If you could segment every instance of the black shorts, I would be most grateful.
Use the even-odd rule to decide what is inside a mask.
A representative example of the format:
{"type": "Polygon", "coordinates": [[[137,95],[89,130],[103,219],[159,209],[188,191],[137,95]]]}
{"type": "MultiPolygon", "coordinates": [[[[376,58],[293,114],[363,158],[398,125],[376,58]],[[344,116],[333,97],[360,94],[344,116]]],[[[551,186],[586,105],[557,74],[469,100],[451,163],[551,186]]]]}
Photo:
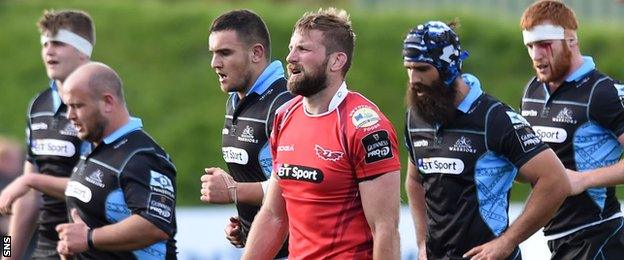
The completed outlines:
{"type": "Polygon", "coordinates": [[[624,218],[617,218],[600,224],[583,229],[564,237],[557,239],[548,241],[548,246],[551,252],[551,259],[556,260],[564,260],[573,259],[577,260],[590,259],[624,259],[624,218]]]}
{"type": "Polygon", "coordinates": [[[32,257],[33,260],[57,260],[61,258],[57,251],[57,241],[54,241],[39,235],[37,241],[36,246],[33,252],[32,257]]]}

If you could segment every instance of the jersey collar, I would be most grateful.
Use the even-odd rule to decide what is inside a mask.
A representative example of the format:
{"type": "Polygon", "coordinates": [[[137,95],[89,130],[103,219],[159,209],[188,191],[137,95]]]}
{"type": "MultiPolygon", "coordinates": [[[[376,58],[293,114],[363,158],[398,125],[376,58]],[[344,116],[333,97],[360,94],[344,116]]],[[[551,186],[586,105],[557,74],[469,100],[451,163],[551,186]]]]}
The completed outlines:
{"type": "Polygon", "coordinates": [[[320,114],[313,115],[309,114],[305,108],[303,109],[305,114],[311,117],[320,117],[328,114],[332,112],[337,109],[337,108],[342,102],[346,97],[348,92],[347,86],[345,81],[343,81],[341,85],[330,101],[330,102],[328,106],[328,111],[325,112],[320,114]]]}
{"type": "Polygon", "coordinates": [[[348,95],[346,95],[348,91],[347,86],[345,81],[344,80],[338,90],[332,98],[329,104],[328,108],[328,112],[330,112],[336,109],[342,102],[346,97],[348,95]]]}
{"type": "Polygon", "coordinates": [[[55,80],[50,80],[49,85],[52,91],[52,97],[53,107],[53,111],[57,112],[62,103],[62,101],[59,94],[57,85],[55,80]]]}
{"type": "Polygon", "coordinates": [[[143,121],[139,118],[134,117],[130,117],[130,120],[123,126],[119,128],[109,135],[103,139],[104,144],[109,144],[115,141],[125,135],[131,132],[142,128],[143,127],[142,122],[143,121]]]}
{"type": "Polygon", "coordinates": [[[583,64],[579,68],[566,78],[566,82],[578,81],[582,79],[586,74],[594,70],[596,67],[592,57],[588,56],[583,56],[583,64]]]}
{"type": "MultiPolygon", "coordinates": [[[[274,61],[270,64],[269,64],[254,83],[246,94],[246,97],[252,93],[262,94],[269,88],[272,83],[281,78],[284,78],[284,71],[282,63],[279,61],[274,61]]],[[[232,104],[234,109],[236,107],[236,103],[240,100],[236,92],[232,92],[229,94],[233,95],[233,100],[232,104]]]]}
{"type": "Polygon", "coordinates": [[[462,78],[467,85],[468,85],[470,89],[468,93],[458,106],[457,109],[464,113],[468,112],[472,105],[483,93],[480,82],[474,75],[465,73],[467,74],[462,74],[462,78]]]}

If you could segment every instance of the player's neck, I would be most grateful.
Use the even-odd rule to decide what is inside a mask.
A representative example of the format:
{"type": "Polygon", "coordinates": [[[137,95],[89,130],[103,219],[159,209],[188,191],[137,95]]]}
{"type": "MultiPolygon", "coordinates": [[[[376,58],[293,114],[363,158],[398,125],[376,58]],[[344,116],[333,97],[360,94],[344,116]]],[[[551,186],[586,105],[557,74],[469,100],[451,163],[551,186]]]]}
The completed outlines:
{"type": "Polygon", "coordinates": [[[455,87],[456,93],[455,101],[454,103],[456,107],[458,107],[468,94],[470,92],[470,88],[461,77],[456,78],[455,87]]]}
{"type": "Polygon", "coordinates": [[[551,82],[548,83],[548,85],[550,93],[553,93],[556,89],[562,85],[567,78],[575,72],[583,65],[584,61],[581,54],[580,53],[576,53],[572,55],[572,58],[570,62],[570,66],[566,75],[566,76],[557,81],[551,82]]]}
{"type": "Polygon", "coordinates": [[[269,64],[265,62],[257,66],[252,66],[251,68],[252,74],[250,82],[249,81],[250,84],[240,91],[236,91],[239,98],[239,100],[242,100],[248,94],[252,87],[253,86],[254,86],[261,74],[265,71],[269,64]]]}
{"type": "Polygon", "coordinates": [[[308,113],[312,115],[316,115],[324,113],[329,110],[329,105],[332,99],[342,84],[343,78],[332,80],[328,77],[327,87],[321,91],[311,96],[303,98],[303,102],[304,108],[308,113]]]}

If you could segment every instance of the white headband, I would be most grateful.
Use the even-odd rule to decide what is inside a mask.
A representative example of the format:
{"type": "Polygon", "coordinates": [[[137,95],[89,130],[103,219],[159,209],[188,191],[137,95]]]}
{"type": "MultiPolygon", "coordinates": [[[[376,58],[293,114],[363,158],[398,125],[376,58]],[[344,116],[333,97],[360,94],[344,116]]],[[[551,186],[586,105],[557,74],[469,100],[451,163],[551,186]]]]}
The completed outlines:
{"type": "Polygon", "coordinates": [[[93,45],[89,41],[82,37],[68,30],[64,29],[59,29],[57,34],[51,37],[45,35],[41,35],[41,44],[43,45],[48,42],[52,41],[56,41],[65,43],[70,45],[76,48],[76,49],[90,57],[93,49],[93,45]]]}
{"type": "Polygon", "coordinates": [[[565,39],[564,34],[564,28],[560,26],[557,26],[549,24],[541,24],[543,25],[538,25],[534,27],[530,30],[523,30],[523,39],[525,45],[533,42],[545,40],[561,40],[565,39]]]}

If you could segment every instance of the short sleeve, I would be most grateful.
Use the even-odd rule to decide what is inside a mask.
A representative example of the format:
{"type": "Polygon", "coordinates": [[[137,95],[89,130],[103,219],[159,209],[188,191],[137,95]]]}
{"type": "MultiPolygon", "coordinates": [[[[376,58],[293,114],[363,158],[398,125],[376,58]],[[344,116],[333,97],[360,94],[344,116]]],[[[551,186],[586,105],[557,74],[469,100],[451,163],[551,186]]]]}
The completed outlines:
{"type": "Polygon", "coordinates": [[[408,152],[410,162],[412,162],[415,166],[416,164],[414,161],[414,155],[413,148],[411,140],[411,136],[409,131],[410,113],[406,111],[405,115],[405,119],[404,138],[404,143],[408,152]]]}
{"type": "MultiPolygon", "coordinates": [[[[277,155],[277,146],[279,135],[280,130],[279,125],[280,125],[284,115],[284,109],[280,110],[277,110],[275,116],[275,120],[273,120],[272,125],[272,130],[269,137],[269,142],[270,150],[272,158],[275,159],[277,155]]],[[[273,172],[277,172],[276,168],[277,166],[274,162],[276,161],[274,160],[273,161],[273,172]]]]}
{"type": "Polygon", "coordinates": [[[159,160],[165,160],[152,154],[136,154],[123,170],[120,176],[120,184],[127,205],[133,214],[139,215],[146,219],[169,235],[174,235],[176,230],[175,223],[176,188],[175,179],[175,171],[167,167],[163,167],[159,160]]]}
{"type": "Polygon", "coordinates": [[[618,137],[624,133],[624,85],[609,81],[608,83],[597,85],[591,99],[589,110],[590,119],[594,120],[603,127],[610,130],[618,137]]]}
{"type": "Polygon", "coordinates": [[[349,114],[350,119],[346,123],[352,131],[350,136],[347,137],[351,159],[355,169],[355,174],[357,179],[364,179],[393,171],[400,170],[400,162],[399,158],[396,132],[388,119],[375,107],[366,105],[355,107],[349,114]]]}
{"type": "Polygon", "coordinates": [[[510,108],[502,105],[498,105],[491,110],[488,116],[487,128],[487,140],[489,149],[505,157],[518,168],[522,167],[525,163],[542,151],[548,148],[534,132],[527,120],[510,108]]]}
{"type": "Polygon", "coordinates": [[[276,111],[286,103],[294,97],[287,91],[281,93],[274,99],[268,112],[267,122],[266,124],[268,128],[266,132],[270,134],[271,130],[273,129],[273,123],[276,115],[276,111]]]}

